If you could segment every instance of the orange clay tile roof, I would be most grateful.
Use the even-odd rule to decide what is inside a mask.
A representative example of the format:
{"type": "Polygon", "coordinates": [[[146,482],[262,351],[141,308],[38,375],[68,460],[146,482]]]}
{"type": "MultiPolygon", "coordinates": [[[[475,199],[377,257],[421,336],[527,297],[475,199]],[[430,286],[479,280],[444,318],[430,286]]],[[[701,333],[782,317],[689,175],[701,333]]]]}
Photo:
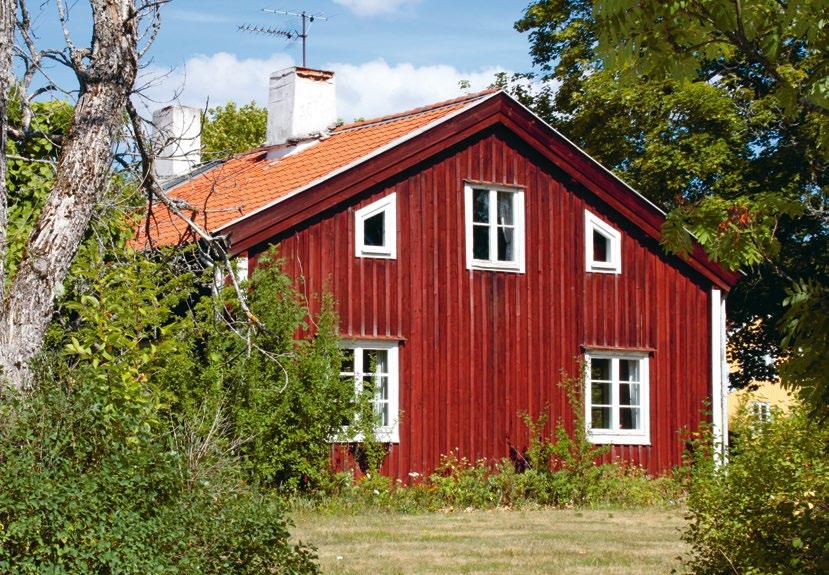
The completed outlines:
{"type": "MultiPolygon", "coordinates": [[[[321,179],[418,130],[484,98],[497,89],[478,93],[389,116],[342,126],[332,131],[329,136],[300,151],[268,161],[268,148],[261,148],[232,158],[214,167],[203,170],[167,190],[168,195],[179,202],[183,212],[208,231],[213,232],[232,222],[321,179]]],[[[137,247],[172,245],[192,240],[193,236],[184,222],[155,200],[149,222],[149,233],[151,241],[147,241],[147,219],[142,221],[133,245],[137,247]]]]}

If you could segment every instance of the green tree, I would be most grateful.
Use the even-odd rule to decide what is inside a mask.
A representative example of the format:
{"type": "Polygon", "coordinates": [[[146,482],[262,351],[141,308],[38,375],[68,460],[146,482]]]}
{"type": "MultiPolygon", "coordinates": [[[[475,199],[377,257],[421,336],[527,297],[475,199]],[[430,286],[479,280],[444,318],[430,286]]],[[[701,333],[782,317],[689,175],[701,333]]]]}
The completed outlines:
{"type": "Polygon", "coordinates": [[[738,2],[599,2],[544,0],[531,3],[515,28],[529,33],[535,73],[499,80],[558,129],[670,213],[663,235],[667,248],[682,253],[691,245],[685,228],[692,231],[714,259],[731,268],[742,267],[748,275],[728,298],[734,334],[731,359],[743,368],[734,381],[739,385],[774,376],[777,368],[785,370],[787,382],[802,389],[821,410],[829,397],[826,371],[814,372],[815,358],[827,352],[827,336],[818,329],[828,307],[829,254],[826,212],[826,114],[821,94],[826,82],[826,26],[821,27],[819,1],[793,3],[753,2],[748,10],[738,2]],[[797,284],[797,307],[792,303],[797,284]]]}
{"type": "Polygon", "coordinates": [[[252,102],[237,108],[235,102],[230,102],[226,105],[210,108],[204,117],[201,137],[202,141],[202,155],[204,160],[222,159],[256,148],[264,143],[266,135],[267,111],[252,102]]]}

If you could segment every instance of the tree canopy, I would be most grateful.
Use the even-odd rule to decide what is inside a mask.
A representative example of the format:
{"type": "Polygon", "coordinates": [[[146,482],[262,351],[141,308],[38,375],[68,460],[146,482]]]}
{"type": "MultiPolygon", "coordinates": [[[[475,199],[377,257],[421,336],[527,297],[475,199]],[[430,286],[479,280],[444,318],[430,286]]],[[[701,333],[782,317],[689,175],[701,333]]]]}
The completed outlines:
{"type": "Polygon", "coordinates": [[[730,357],[742,369],[731,378],[740,387],[785,372],[784,381],[805,390],[819,409],[826,405],[829,373],[819,358],[826,356],[825,305],[829,283],[829,232],[827,220],[827,76],[825,1],[728,3],[724,1],[610,2],[543,0],[531,3],[515,28],[528,33],[535,71],[499,81],[562,132],[670,213],[662,239],[669,250],[685,254],[691,244],[690,229],[712,258],[733,269],[740,267],[748,274],[729,297],[732,338],[730,357]]]}
{"type": "Polygon", "coordinates": [[[266,135],[267,110],[258,106],[253,101],[238,108],[234,102],[230,102],[222,106],[213,107],[209,109],[203,118],[202,131],[202,156],[203,160],[222,159],[258,147],[264,143],[266,135]]]}

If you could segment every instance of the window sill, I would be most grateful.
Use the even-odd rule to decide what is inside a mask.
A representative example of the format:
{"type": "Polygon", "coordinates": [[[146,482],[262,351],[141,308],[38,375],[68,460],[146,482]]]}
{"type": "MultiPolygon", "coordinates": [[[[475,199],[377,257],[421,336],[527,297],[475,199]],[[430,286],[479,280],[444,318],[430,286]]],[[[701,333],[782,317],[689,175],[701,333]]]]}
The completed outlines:
{"type": "Polygon", "coordinates": [[[594,433],[588,432],[588,440],[592,443],[596,444],[615,445],[634,445],[651,446],[650,436],[641,434],[633,435],[629,435],[610,432],[608,433],[594,433]]]}
{"type": "MultiPolygon", "coordinates": [[[[353,434],[348,434],[347,432],[343,432],[343,434],[332,439],[329,439],[330,443],[335,444],[342,444],[361,443],[365,440],[361,433],[353,434]]],[[[375,441],[384,444],[399,444],[400,442],[399,436],[390,432],[386,433],[379,430],[375,432],[375,441]]]]}
{"type": "Polygon", "coordinates": [[[503,272],[520,274],[525,272],[523,267],[517,264],[511,265],[480,261],[477,260],[468,265],[468,269],[472,271],[476,270],[481,271],[486,271],[503,272]]]}
{"type": "Polygon", "coordinates": [[[621,269],[616,268],[589,266],[586,271],[589,273],[597,273],[612,274],[621,275],[621,269]]]}
{"type": "Polygon", "coordinates": [[[365,252],[361,252],[355,256],[359,258],[382,259],[388,259],[392,260],[396,259],[396,254],[388,253],[379,253],[365,252]]]}

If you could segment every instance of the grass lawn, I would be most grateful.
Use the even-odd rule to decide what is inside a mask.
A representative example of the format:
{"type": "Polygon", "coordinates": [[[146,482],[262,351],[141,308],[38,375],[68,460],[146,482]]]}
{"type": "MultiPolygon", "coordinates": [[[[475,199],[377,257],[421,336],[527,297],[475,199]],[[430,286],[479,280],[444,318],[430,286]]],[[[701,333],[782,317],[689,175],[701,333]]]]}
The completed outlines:
{"type": "Polygon", "coordinates": [[[484,511],[406,515],[375,512],[353,515],[331,515],[302,511],[293,514],[295,538],[318,547],[323,574],[365,574],[497,573],[544,574],[571,573],[631,574],[670,573],[672,568],[680,566],[677,557],[686,549],[679,536],[683,523],[681,510],[648,509],[644,510],[562,510],[484,511]]]}

